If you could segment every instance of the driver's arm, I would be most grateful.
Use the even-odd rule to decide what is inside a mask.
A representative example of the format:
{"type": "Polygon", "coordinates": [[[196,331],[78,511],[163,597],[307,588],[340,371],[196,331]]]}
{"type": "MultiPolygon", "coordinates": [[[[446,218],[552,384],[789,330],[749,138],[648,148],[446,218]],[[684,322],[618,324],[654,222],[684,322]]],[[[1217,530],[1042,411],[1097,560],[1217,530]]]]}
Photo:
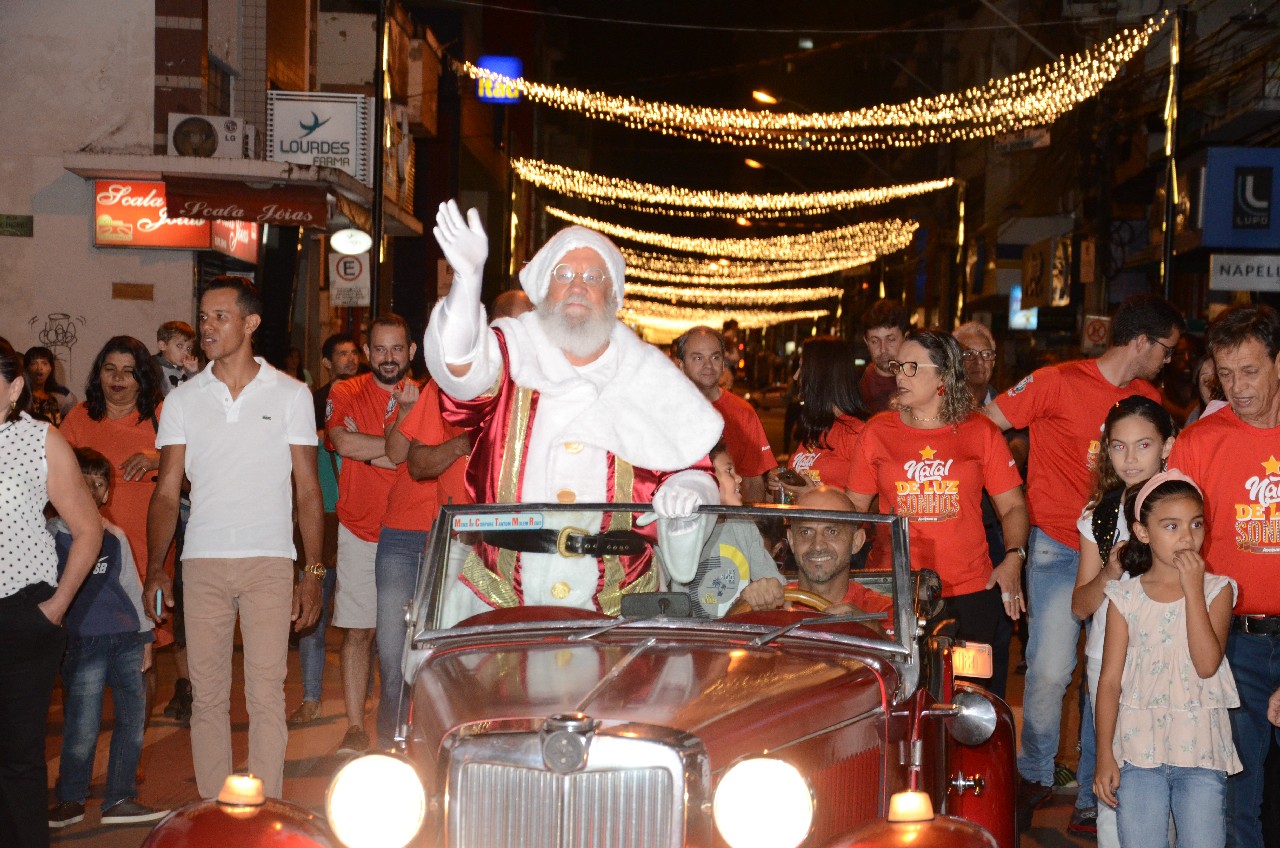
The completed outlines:
{"type": "Polygon", "coordinates": [[[754,610],[766,610],[782,608],[784,601],[784,585],[774,578],[767,577],[757,580],[751,581],[743,590],[740,597],[751,605],[754,610]]]}

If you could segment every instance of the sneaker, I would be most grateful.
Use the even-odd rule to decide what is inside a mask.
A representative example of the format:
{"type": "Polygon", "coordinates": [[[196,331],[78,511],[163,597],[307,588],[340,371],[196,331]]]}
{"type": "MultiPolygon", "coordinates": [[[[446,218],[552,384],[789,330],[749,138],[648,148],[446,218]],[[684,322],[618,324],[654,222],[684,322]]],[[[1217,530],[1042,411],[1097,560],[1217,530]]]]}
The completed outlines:
{"type": "Polygon", "coordinates": [[[321,706],[320,701],[304,700],[296,710],[288,717],[287,721],[288,727],[301,727],[312,723],[320,717],[321,713],[321,706]]]}
{"type": "Polygon", "coordinates": [[[103,810],[101,818],[101,824],[132,824],[150,822],[163,818],[169,814],[170,810],[156,810],[131,799],[125,799],[103,810]]]}
{"type": "Polygon", "coordinates": [[[1067,827],[1067,831],[1073,834],[1092,839],[1097,839],[1097,806],[1083,808],[1074,808],[1067,827]]]}
{"type": "Polygon", "coordinates": [[[370,740],[364,729],[358,726],[350,726],[346,732],[337,750],[338,755],[363,754],[370,748],[370,740]]]}
{"type": "Polygon", "coordinates": [[[1079,788],[1075,772],[1066,766],[1055,762],[1053,789],[1055,793],[1064,794],[1070,794],[1079,788]]]}
{"type": "Polygon", "coordinates": [[[65,827],[83,821],[85,808],[83,803],[69,802],[61,802],[48,809],[48,826],[55,829],[65,827]]]}

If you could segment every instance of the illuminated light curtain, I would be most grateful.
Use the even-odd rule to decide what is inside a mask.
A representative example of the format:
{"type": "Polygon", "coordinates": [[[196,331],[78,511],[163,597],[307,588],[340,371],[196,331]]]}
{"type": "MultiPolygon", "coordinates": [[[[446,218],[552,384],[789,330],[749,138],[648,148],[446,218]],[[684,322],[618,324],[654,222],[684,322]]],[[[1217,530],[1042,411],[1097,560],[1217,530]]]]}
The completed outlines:
{"type": "Polygon", "coordinates": [[[652,102],[505,77],[464,62],[453,66],[473,78],[513,84],[532,101],[635,128],[711,142],[776,149],[861,149],[897,146],[904,147],[986,137],[1049,124],[1103,89],[1168,20],[1167,11],[1136,29],[1126,29],[1093,47],[1025,72],[991,80],[961,92],[834,113],[780,113],[743,109],[724,109],[652,102]]]}
{"type": "Polygon", "coordinates": [[[821,214],[864,205],[874,205],[945,189],[955,184],[952,178],[872,188],[798,193],[757,194],[688,189],[607,177],[538,160],[518,158],[512,161],[512,167],[520,178],[532,184],[564,195],[611,203],[627,208],[664,214],[731,218],[743,213],[758,218],[821,214]],[[661,206],[683,207],[675,210],[662,209],[661,206]]]}
{"type": "Polygon", "coordinates": [[[791,321],[814,320],[830,316],[830,310],[806,310],[788,311],[766,310],[705,309],[671,306],[627,299],[618,314],[619,318],[630,325],[650,331],[665,340],[670,340],[691,327],[701,325],[718,326],[729,320],[736,320],[741,329],[762,329],[791,321]]]}
{"type": "Polygon", "coordinates": [[[919,224],[914,221],[895,219],[867,222],[834,229],[789,236],[762,238],[724,239],[685,237],[634,229],[548,207],[546,214],[593,229],[610,236],[675,251],[722,257],[759,260],[837,260],[870,254],[874,256],[895,252],[909,245],[919,224]]]}
{"type": "Polygon", "coordinates": [[[745,307],[773,306],[802,303],[839,297],[844,290],[835,287],[785,288],[766,290],[747,290],[692,288],[626,283],[625,295],[686,304],[745,307]]]}
{"type": "Polygon", "coordinates": [[[727,261],[722,263],[700,259],[637,252],[624,248],[622,252],[626,261],[628,278],[690,286],[756,286],[802,279],[834,273],[868,264],[878,257],[873,253],[849,254],[838,259],[806,261],[758,262],[727,261]]]}

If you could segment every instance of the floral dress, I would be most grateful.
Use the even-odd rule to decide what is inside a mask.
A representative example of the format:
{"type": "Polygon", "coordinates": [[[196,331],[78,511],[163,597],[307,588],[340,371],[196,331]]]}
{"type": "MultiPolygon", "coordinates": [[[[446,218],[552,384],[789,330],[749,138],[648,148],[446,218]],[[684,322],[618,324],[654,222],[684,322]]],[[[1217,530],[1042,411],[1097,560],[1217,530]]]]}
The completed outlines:
{"type": "MultiPolygon", "coordinates": [[[[1146,769],[1162,765],[1207,768],[1233,774],[1243,769],[1233,743],[1228,711],[1241,703],[1225,656],[1213,676],[1200,678],[1193,665],[1189,649],[1184,598],[1168,603],[1155,601],[1146,594],[1140,579],[1108,582],[1105,592],[1117,612],[1124,617],[1128,630],[1128,645],[1123,669],[1119,712],[1113,742],[1115,760],[1146,769]]],[[[1229,586],[1235,600],[1236,582],[1221,575],[1204,575],[1205,598],[1211,603],[1218,593],[1229,586]]]]}

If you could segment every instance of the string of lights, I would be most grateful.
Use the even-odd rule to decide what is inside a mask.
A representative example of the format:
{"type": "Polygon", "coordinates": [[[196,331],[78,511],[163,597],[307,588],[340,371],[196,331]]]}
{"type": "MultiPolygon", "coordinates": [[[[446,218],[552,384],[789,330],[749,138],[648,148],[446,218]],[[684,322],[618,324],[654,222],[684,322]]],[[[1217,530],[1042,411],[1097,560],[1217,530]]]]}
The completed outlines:
{"type": "Polygon", "coordinates": [[[628,277],[687,286],[755,286],[801,279],[834,273],[867,264],[877,257],[871,254],[848,255],[834,260],[759,262],[732,261],[727,259],[716,261],[638,252],[623,248],[628,277]]]}
{"type": "Polygon", "coordinates": [[[744,212],[759,218],[820,214],[865,205],[876,205],[948,188],[954,184],[954,179],[950,178],[871,188],[798,193],[758,194],[689,189],[677,186],[667,186],[609,177],[533,159],[517,158],[512,160],[512,168],[522,180],[564,195],[600,201],[650,205],[654,204],[702,210],[720,210],[718,217],[733,217],[744,212]]]}
{"type": "Polygon", "coordinates": [[[470,62],[454,63],[455,69],[471,77],[517,86],[522,93],[535,102],[627,126],[701,141],[776,149],[842,150],[910,146],[979,138],[1048,124],[1099,92],[1169,19],[1167,11],[1135,29],[1126,29],[1093,47],[1030,70],[998,78],[964,91],[834,113],[780,113],[743,109],[726,109],[647,101],[507,77],[477,67],[470,62]]]}
{"type": "Polygon", "coordinates": [[[652,331],[669,339],[692,327],[701,325],[718,326],[729,320],[736,320],[740,329],[761,329],[792,321],[813,320],[829,316],[830,310],[807,310],[787,311],[763,310],[705,309],[682,307],[639,301],[625,300],[618,317],[625,323],[652,331]]]}
{"type": "Polygon", "coordinates": [[[546,207],[547,214],[569,222],[593,229],[610,236],[679,252],[757,260],[805,260],[838,259],[869,254],[875,256],[895,252],[909,245],[919,223],[895,218],[867,222],[834,229],[794,235],[759,238],[724,239],[685,237],[634,229],[584,216],[579,216],[554,207],[546,207]]]}
{"type": "Polygon", "coordinates": [[[625,295],[678,304],[717,305],[743,307],[758,307],[802,303],[839,297],[844,290],[835,287],[787,288],[765,290],[703,289],[626,283],[625,295]]]}

